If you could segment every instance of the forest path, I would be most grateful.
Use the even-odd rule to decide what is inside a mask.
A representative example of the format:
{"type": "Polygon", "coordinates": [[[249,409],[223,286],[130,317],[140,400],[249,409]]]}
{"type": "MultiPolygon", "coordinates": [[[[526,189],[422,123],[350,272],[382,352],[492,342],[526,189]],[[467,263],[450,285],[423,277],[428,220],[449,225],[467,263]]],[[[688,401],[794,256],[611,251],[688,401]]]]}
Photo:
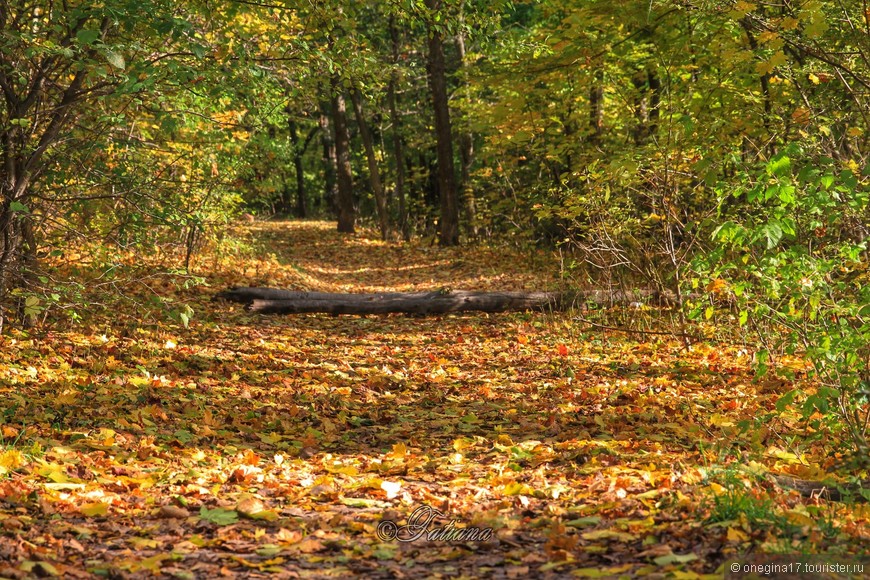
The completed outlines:
{"type": "Polygon", "coordinates": [[[557,284],[559,266],[551,253],[538,250],[523,250],[482,245],[441,248],[420,240],[409,243],[380,241],[371,230],[351,235],[337,233],[334,223],[314,221],[258,222],[245,229],[266,252],[274,254],[274,261],[250,262],[244,271],[240,271],[237,285],[254,286],[257,281],[289,289],[334,292],[426,291],[446,287],[470,290],[548,290],[557,284]]]}
{"type": "MultiPolygon", "coordinates": [[[[729,557],[750,546],[793,541],[797,534],[818,547],[861,545],[858,515],[809,538],[809,528],[778,528],[770,523],[794,511],[796,499],[753,475],[769,468],[795,472],[799,466],[769,431],[741,431],[738,425],[772,409],[782,385],[753,382],[746,354],[727,346],[699,344],[686,352],[681,343],[653,335],[642,341],[587,328],[568,317],[534,313],[450,315],[426,318],[403,316],[255,316],[234,304],[208,302],[209,293],[233,284],[333,291],[419,290],[445,286],[467,289],[539,289],[553,283],[551,259],[492,248],[439,249],[417,244],[385,245],[364,235],[341,236],[319,222],[256,223],[248,229],[261,248],[200,257],[196,268],[210,272],[209,288],[163,289],[175,302],[188,301],[196,312],[190,324],[145,323],[147,316],[116,310],[101,331],[4,338],[0,356],[4,450],[0,456],[0,576],[139,577],[217,578],[222,577],[560,577],[659,574],[688,578],[713,572],[729,557]],[[448,541],[451,526],[477,529],[466,541],[448,541]]],[[[803,519],[828,517],[801,511],[803,519]]]]}

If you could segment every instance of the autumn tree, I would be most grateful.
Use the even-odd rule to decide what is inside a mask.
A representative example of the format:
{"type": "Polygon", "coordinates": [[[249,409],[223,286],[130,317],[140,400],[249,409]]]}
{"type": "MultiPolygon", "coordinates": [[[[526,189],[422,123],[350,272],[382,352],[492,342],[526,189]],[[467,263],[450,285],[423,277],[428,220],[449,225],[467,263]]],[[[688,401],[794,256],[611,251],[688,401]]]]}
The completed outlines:
{"type": "Polygon", "coordinates": [[[85,197],[77,193],[72,200],[49,186],[50,178],[63,179],[63,173],[74,169],[64,164],[64,154],[95,135],[102,135],[116,120],[110,103],[138,101],[174,71],[170,63],[182,63],[205,53],[202,45],[192,40],[192,26],[183,19],[175,17],[176,5],[158,0],[133,3],[120,1],[87,6],[47,3],[3,3],[0,7],[0,27],[4,31],[0,53],[0,135],[2,170],[0,196],[0,320],[9,313],[8,292],[23,285],[33,276],[42,231],[56,223],[65,204],[85,197]],[[91,123],[86,132],[78,129],[77,120],[85,118],[91,123]],[[167,48],[166,38],[180,41],[167,48]],[[97,107],[104,107],[102,114],[94,114],[97,107]]]}

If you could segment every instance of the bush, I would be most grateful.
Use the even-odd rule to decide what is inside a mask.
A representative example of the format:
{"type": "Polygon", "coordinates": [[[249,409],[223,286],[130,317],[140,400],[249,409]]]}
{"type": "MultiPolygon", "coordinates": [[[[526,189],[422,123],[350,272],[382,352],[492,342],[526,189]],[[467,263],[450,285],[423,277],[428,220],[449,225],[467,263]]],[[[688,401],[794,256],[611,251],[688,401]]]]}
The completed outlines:
{"type": "Polygon", "coordinates": [[[772,365],[787,374],[788,370],[776,364],[782,354],[803,356],[811,364],[816,390],[802,394],[793,390],[778,402],[779,411],[796,400],[802,401],[802,413],[807,420],[819,418],[830,427],[845,428],[855,447],[856,455],[867,459],[870,416],[870,277],[868,270],[868,170],[861,174],[855,165],[840,167],[830,158],[812,159],[794,145],[757,168],[738,174],[738,187],[719,187],[719,225],[713,233],[715,249],[695,262],[695,291],[702,283],[709,293],[706,301],[696,302],[690,316],[711,318],[716,307],[724,302],[736,311],[740,325],[755,336],[763,347],[756,356],[759,374],[765,374],[772,365]]]}

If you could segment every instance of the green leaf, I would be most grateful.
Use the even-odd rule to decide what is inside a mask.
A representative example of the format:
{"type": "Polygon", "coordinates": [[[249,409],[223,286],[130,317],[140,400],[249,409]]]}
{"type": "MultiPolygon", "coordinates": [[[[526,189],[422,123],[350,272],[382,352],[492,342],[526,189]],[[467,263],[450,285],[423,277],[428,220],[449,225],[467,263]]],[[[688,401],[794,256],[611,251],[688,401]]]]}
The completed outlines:
{"type": "Polygon", "coordinates": [[[772,249],[779,243],[783,235],[783,231],[781,225],[777,222],[770,222],[764,226],[761,230],[762,235],[765,237],[766,241],[767,249],[772,249]]]}
{"type": "Polygon", "coordinates": [[[210,510],[203,506],[200,510],[200,519],[213,523],[220,526],[232,525],[238,521],[238,514],[235,510],[231,510],[222,508],[217,508],[210,510]]]}
{"type": "Polygon", "coordinates": [[[12,201],[9,207],[12,212],[25,213],[29,213],[27,206],[17,201],[12,201]]]}
{"type": "Polygon", "coordinates": [[[597,516],[588,516],[572,520],[565,523],[566,527],[578,528],[582,528],[594,526],[601,522],[601,517],[597,516]]]}
{"type": "Polygon", "coordinates": [[[792,404],[797,394],[797,390],[791,390],[783,395],[776,401],[775,406],[778,412],[783,413],[788,406],[792,404]]]}
{"type": "Polygon", "coordinates": [[[173,435],[180,443],[185,444],[190,442],[196,438],[190,431],[181,429],[174,431],[173,435]]]}
{"type": "Polygon", "coordinates": [[[76,37],[80,44],[85,45],[90,45],[94,43],[100,36],[100,32],[96,30],[83,29],[77,32],[76,37]]]}
{"type": "Polygon", "coordinates": [[[123,70],[126,64],[123,56],[116,52],[110,50],[106,52],[106,58],[109,64],[115,68],[123,70]]]}
{"type": "Polygon", "coordinates": [[[781,176],[790,173],[791,164],[790,157],[783,155],[781,156],[776,156],[767,163],[766,170],[769,175],[777,175],[781,176]]]}

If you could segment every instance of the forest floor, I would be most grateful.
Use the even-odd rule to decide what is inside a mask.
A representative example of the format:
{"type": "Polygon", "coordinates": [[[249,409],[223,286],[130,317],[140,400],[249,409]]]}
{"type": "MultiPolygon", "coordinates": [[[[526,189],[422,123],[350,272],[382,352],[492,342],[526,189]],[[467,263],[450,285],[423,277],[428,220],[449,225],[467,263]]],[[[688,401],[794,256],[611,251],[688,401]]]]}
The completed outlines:
{"type": "Polygon", "coordinates": [[[756,380],[747,347],[715,340],[687,345],[668,336],[605,331],[569,313],[468,314],[436,316],[254,316],[235,304],[209,301],[211,295],[233,284],[344,292],[462,289],[538,290],[558,287],[558,263],[548,254],[489,247],[442,249],[421,244],[385,244],[364,233],[343,237],[322,221],[251,224],[229,253],[205,253],[194,266],[204,279],[149,275],[141,259],[118,265],[117,279],[97,278],[83,290],[78,325],[58,324],[30,332],[9,331],[0,343],[0,577],[342,578],[354,575],[372,578],[722,577],[730,560],[751,552],[759,563],[772,562],[773,554],[827,554],[832,563],[869,555],[870,507],[858,501],[829,502],[780,487],[773,475],[844,480],[834,438],[826,446],[803,439],[799,416],[774,405],[794,385],[772,378],[756,380]]]}

